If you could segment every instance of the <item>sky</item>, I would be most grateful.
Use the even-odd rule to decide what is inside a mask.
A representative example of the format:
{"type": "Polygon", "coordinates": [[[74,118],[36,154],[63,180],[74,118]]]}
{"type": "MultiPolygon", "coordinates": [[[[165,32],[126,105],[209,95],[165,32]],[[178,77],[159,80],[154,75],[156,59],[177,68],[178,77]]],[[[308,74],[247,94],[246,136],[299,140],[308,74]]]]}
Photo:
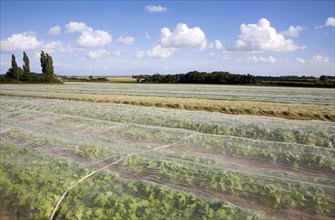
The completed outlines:
{"type": "Polygon", "coordinates": [[[11,55],[15,54],[18,65],[23,65],[22,52],[26,52],[30,59],[31,71],[41,72],[39,57],[42,50],[53,56],[55,73],[59,75],[90,75],[97,76],[112,75],[167,74],[186,73],[190,71],[226,71],[238,74],[267,75],[275,76],[288,75],[309,76],[334,75],[334,46],[335,20],[334,15],[335,1],[314,0],[304,1],[199,1],[63,1],[7,1],[1,0],[1,75],[11,67],[11,55]]]}

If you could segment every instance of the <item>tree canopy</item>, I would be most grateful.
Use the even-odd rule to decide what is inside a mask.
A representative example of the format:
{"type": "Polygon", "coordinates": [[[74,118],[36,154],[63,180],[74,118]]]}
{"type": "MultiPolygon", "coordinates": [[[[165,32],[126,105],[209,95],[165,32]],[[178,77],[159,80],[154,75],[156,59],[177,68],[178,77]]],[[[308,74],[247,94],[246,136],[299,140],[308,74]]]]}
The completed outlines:
{"type": "Polygon", "coordinates": [[[210,73],[194,71],[184,74],[164,75],[156,74],[151,76],[147,75],[141,76],[135,76],[136,78],[140,78],[144,79],[143,82],[158,83],[197,83],[220,84],[252,84],[256,83],[255,77],[249,74],[246,75],[232,74],[228,72],[221,72],[217,71],[210,73]]]}
{"type": "Polygon", "coordinates": [[[30,70],[30,62],[29,58],[24,50],[23,55],[23,59],[24,63],[23,67],[24,73],[28,73],[32,72],[30,70]]]}
{"type": "Polygon", "coordinates": [[[29,83],[60,83],[60,81],[55,78],[53,63],[52,57],[48,54],[41,51],[41,58],[40,58],[42,70],[42,74],[31,72],[30,67],[30,61],[25,51],[23,53],[23,68],[19,67],[16,61],[15,55],[14,54],[12,55],[11,66],[5,75],[0,77],[0,82],[9,83],[18,83],[22,82],[29,83]]]}
{"type": "Polygon", "coordinates": [[[133,76],[138,82],[147,83],[183,83],[206,84],[210,84],[251,85],[255,84],[259,85],[274,86],[283,86],[306,87],[335,87],[335,77],[327,76],[323,75],[319,78],[314,77],[284,76],[255,76],[248,74],[244,75],[238,74],[233,74],[228,72],[220,71],[215,71],[210,73],[204,72],[192,71],[187,73],[162,75],[157,73],[153,75],[141,75],[133,76]]]}
{"type": "Polygon", "coordinates": [[[12,56],[11,63],[11,67],[7,72],[5,76],[10,79],[15,80],[19,80],[21,73],[21,69],[18,67],[15,56],[13,54],[12,56]]]}

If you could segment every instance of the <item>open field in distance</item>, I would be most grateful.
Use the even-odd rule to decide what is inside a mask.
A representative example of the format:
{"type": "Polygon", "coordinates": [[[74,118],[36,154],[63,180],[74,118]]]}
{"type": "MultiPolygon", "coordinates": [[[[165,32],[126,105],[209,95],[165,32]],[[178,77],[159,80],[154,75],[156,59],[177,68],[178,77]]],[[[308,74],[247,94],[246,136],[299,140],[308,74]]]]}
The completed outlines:
{"type": "Polygon", "coordinates": [[[106,78],[110,81],[108,82],[119,83],[136,83],[137,81],[137,79],[130,76],[124,77],[126,76],[119,76],[121,77],[115,76],[109,76],[106,78]]]}

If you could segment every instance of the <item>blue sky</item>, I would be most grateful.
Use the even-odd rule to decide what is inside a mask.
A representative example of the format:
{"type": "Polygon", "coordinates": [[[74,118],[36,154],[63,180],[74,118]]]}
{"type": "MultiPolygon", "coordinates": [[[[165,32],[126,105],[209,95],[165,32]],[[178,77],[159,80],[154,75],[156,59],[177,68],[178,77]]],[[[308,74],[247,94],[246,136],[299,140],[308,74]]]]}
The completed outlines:
{"type": "Polygon", "coordinates": [[[50,54],[54,61],[55,73],[63,75],[128,75],[161,73],[166,74],[183,73],[194,70],[203,71],[228,71],[234,73],[260,75],[309,75],[318,76],[323,74],[334,75],[334,36],[335,30],[334,1],[319,1],[1,1],[1,73],[5,73],[11,64],[11,54],[15,54],[18,64],[22,66],[22,52],[26,51],[30,59],[32,71],[40,72],[39,55],[41,50],[50,54]]]}

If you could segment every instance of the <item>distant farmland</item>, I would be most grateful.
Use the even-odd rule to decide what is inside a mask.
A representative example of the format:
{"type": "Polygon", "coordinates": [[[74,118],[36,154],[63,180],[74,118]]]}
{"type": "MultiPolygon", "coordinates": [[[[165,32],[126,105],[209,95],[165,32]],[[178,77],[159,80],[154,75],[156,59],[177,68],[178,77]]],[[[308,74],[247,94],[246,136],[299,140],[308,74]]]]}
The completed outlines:
{"type": "Polygon", "coordinates": [[[83,81],[83,82],[88,81],[98,81],[102,82],[119,83],[136,83],[137,81],[137,79],[130,76],[71,76],[65,76],[61,77],[58,77],[62,80],[66,82],[70,82],[83,81]]]}

